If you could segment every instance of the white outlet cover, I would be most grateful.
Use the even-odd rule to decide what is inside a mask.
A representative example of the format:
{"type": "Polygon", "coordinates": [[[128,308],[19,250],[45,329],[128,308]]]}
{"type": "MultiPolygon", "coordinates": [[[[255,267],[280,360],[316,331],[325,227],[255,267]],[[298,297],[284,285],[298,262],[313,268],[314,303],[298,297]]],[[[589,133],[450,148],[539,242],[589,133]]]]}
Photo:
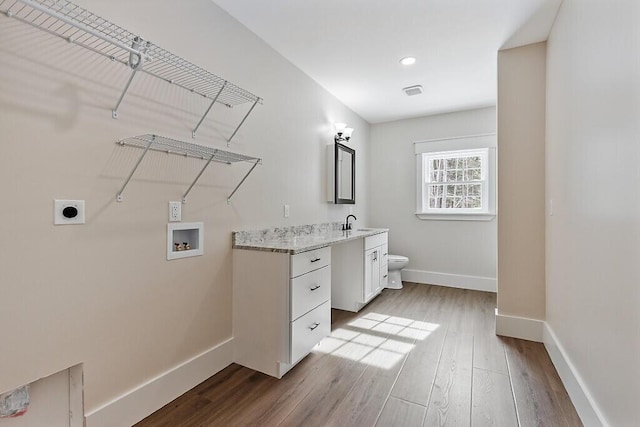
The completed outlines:
{"type": "Polygon", "coordinates": [[[173,201],[169,203],[169,222],[180,222],[181,220],[181,206],[182,206],[181,202],[173,201]]]}
{"type": "Polygon", "coordinates": [[[85,224],[85,200],[56,200],[54,202],[54,225],[64,225],[85,224]]]}

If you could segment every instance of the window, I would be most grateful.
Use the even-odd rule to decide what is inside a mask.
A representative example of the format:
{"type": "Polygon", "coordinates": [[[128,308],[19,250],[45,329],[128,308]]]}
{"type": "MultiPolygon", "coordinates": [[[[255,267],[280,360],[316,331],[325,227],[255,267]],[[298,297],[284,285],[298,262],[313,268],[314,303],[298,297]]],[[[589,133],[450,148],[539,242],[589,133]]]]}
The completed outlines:
{"type": "Polygon", "coordinates": [[[423,158],[424,193],[422,211],[432,210],[453,209],[459,212],[472,212],[483,211],[483,199],[486,202],[487,149],[480,150],[427,153],[422,154],[423,158]]]}
{"type": "Polygon", "coordinates": [[[443,151],[429,151],[417,153],[417,175],[418,179],[417,198],[417,215],[422,219],[456,219],[489,220],[495,216],[494,185],[493,159],[495,150],[491,148],[476,148],[470,149],[443,151]]]}

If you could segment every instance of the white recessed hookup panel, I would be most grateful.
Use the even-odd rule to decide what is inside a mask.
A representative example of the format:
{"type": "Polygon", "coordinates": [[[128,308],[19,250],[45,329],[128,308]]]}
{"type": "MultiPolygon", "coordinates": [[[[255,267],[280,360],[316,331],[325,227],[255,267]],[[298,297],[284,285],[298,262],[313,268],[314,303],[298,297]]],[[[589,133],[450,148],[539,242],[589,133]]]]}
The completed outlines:
{"type": "Polygon", "coordinates": [[[204,227],[202,222],[197,222],[193,223],[167,223],[167,260],[171,260],[203,255],[204,241],[204,227]]]}

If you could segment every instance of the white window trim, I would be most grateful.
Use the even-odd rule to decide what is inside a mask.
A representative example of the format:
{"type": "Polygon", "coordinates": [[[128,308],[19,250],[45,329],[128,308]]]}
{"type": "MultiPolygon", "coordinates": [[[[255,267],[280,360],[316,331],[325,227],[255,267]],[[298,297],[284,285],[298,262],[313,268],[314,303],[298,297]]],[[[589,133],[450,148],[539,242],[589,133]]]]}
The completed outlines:
{"type": "Polygon", "coordinates": [[[492,221],[496,216],[496,134],[485,134],[473,136],[416,142],[414,145],[416,157],[416,216],[423,220],[455,220],[478,221],[492,221]],[[423,184],[424,180],[423,159],[423,153],[450,152],[457,151],[461,152],[479,149],[487,149],[487,169],[486,190],[488,191],[487,198],[487,208],[481,211],[439,209],[428,212],[423,212],[423,184]]]}

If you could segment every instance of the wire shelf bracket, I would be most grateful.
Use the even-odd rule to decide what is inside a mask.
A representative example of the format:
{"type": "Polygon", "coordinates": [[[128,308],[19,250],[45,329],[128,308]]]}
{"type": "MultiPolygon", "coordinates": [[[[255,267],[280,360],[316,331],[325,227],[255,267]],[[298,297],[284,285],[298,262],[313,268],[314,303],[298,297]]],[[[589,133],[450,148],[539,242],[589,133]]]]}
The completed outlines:
{"type": "Polygon", "coordinates": [[[200,120],[197,124],[192,132],[192,138],[196,139],[196,134],[198,129],[216,102],[228,82],[225,81],[224,83],[209,106],[200,120]]]}
{"type": "Polygon", "coordinates": [[[186,203],[188,195],[208,167],[213,162],[224,163],[229,165],[234,163],[243,162],[247,162],[253,164],[249,170],[227,198],[227,203],[230,203],[232,197],[253,171],[258,164],[263,164],[260,158],[251,157],[222,150],[191,143],[184,142],[161,136],[149,134],[121,139],[117,143],[122,146],[129,146],[143,149],[144,150],[126,179],[123,185],[116,195],[116,201],[121,202],[124,200],[123,193],[135,172],[148,152],[155,151],[206,160],[206,163],[183,195],[182,199],[182,203],[186,203]]]}
{"type": "Polygon", "coordinates": [[[210,105],[192,132],[193,139],[198,129],[211,110],[214,104],[218,103],[230,108],[245,103],[252,103],[250,109],[232,135],[227,141],[228,145],[256,105],[264,102],[261,98],[190,62],[66,0],[0,0],[0,11],[7,16],[33,26],[51,34],[129,67],[132,72],[112,112],[112,118],[118,119],[118,110],[137,72],[142,72],[210,100],[210,105]]]}
{"type": "Polygon", "coordinates": [[[118,109],[125,95],[128,90],[137,70],[133,70],[118,101],[116,105],[112,111],[112,118],[117,119],[119,116],[118,109]]]}

